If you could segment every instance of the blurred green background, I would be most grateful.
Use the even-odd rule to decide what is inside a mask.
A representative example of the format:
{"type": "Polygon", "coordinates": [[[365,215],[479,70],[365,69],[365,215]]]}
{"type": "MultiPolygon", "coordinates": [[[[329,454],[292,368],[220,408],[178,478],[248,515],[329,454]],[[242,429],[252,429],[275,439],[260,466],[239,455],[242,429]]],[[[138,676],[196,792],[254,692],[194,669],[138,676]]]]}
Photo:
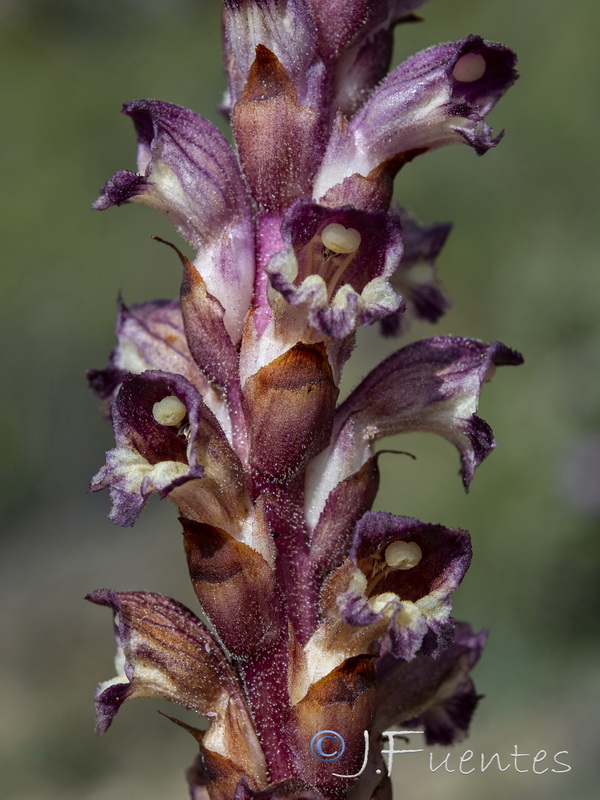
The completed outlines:
{"type": "MultiPolygon", "coordinates": [[[[107,737],[95,740],[91,697],[96,683],[113,675],[113,644],[109,613],[82,602],[87,591],[103,586],[164,592],[194,608],[173,507],[154,502],[133,530],[120,530],[107,522],[108,496],[85,494],[89,480],[113,438],[85,384],[84,369],[103,366],[114,341],[115,301],[120,290],[128,303],[177,294],[180,271],[170,254],[150,240],[150,234],[175,235],[157,214],[137,206],[101,214],[88,211],[98,189],[115,169],[134,167],[134,139],[129,121],[118,113],[122,101],[153,96],[190,107],[221,125],[216,109],[225,84],[220,65],[219,0],[119,0],[0,0],[1,166],[3,408],[1,413],[3,520],[1,547],[0,785],[3,797],[19,800],[161,800],[186,797],[182,774],[194,756],[193,740],[155,713],[156,703],[144,700],[126,707],[107,737]]],[[[468,742],[453,749],[453,769],[465,748],[508,761],[514,747],[533,756],[518,763],[529,772],[431,773],[424,754],[401,758],[395,770],[399,797],[494,800],[516,797],[582,800],[596,796],[600,705],[598,657],[600,471],[598,203],[599,55],[600,6],[591,0],[566,5],[558,0],[434,1],[422,11],[427,23],[398,30],[396,60],[434,43],[475,33],[513,46],[519,54],[522,77],[490,117],[495,127],[508,129],[503,143],[480,161],[467,146],[438,151],[408,166],[397,178],[397,197],[425,222],[452,220],[456,225],[438,266],[455,305],[436,332],[424,326],[411,330],[410,338],[446,333],[501,340],[525,352],[526,366],[501,370],[482,396],[481,413],[492,424],[500,447],[481,468],[467,497],[461,492],[454,449],[431,436],[410,436],[385,444],[413,451],[419,460],[385,455],[379,508],[471,530],[475,561],[455,599],[456,615],[492,632],[476,676],[478,689],[485,695],[468,742]],[[532,774],[532,757],[540,751],[568,751],[569,773],[532,774]]],[[[375,330],[363,331],[354,364],[345,377],[346,390],[399,343],[379,340],[375,330]]]]}

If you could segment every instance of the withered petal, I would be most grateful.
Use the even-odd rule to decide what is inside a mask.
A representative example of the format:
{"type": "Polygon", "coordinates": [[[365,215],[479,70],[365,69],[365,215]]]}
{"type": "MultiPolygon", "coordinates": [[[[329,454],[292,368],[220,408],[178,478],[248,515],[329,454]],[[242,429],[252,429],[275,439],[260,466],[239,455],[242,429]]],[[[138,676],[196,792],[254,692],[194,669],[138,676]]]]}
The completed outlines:
{"type": "Polygon", "coordinates": [[[375,729],[382,731],[401,724],[423,725],[427,743],[446,746],[462,740],[467,734],[470,722],[479,699],[469,673],[479,659],[487,638],[487,631],[475,635],[467,623],[460,623],[456,626],[453,642],[437,656],[420,654],[411,662],[399,661],[388,655],[378,664],[378,697],[375,729]]]}
{"type": "Polygon", "coordinates": [[[168,700],[207,716],[223,716],[233,697],[238,705],[242,696],[241,687],[221,647],[195,615],[184,606],[162,595],[142,592],[119,593],[111,589],[103,589],[89,594],[87,599],[94,603],[112,608],[115,618],[115,630],[118,646],[117,663],[122,672],[114,678],[99,685],[96,695],[97,733],[104,733],[124,701],[136,697],[151,696],[168,700]]]}

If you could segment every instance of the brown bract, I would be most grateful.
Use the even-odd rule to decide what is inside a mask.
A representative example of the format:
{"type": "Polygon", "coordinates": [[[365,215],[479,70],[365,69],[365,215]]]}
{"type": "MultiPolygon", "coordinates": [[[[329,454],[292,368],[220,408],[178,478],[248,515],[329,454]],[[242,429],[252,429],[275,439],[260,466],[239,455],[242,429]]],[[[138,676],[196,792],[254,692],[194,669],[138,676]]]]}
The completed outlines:
{"type": "Polygon", "coordinates": [[[250,432],[250,459],[254,474],[259,479],[263,477],[276,484],[290,482],[304,466],[328,444],[338,390],[334,382],[331,367],[323,344],[307,345],[299,343],[246,380],[243,391],[243,405],[250,432]]]}
{"type": "Polygon", "coordinates": [[[182,519],[186,552],[192,584],[203,609],[219,632],[220,638],[231,653],[239,657],[250,657],[273,646],[287,631],[274,572],[260,554],[247,545],[235,540],[224,531],[212,526],[182,519]]]}
{"type": "Polygon", "coordinates": [[[235,106],[232,117],[233,129],[243,169],[254,198],[261,210],[281,213],[294,200],[308,192],[319,161],[319,154],[317,150],[319,119],[313,110],[298,105],[296,88],[276,55],[263,45],[256,47],[256,58],[252,65],[244,92],[235,106]]]}
{"type": "Polygon", "coordinates": [[[183,269],[180,301],[187,343],[196,364],[209,381],[220,387],[225,387],[237,380],[239,361],[237,353],[223,322],[224,310],[219,300],[208,292],[204,281],[196,267],[175,245],[158,237],[153,237],[158,241],[171,247],[179,256],[183,269]]]}
{"type": "Polygon", "coordinates": [[[359,656],[346,661],[310,687],[305,697],[292,709],[291,718],[299,744],[297,755],[299,772],[303,778],[330,797],[345,797],[348,787],[354,781],[337,776],[342,775],[353,776],[360,771],[363,760],[365,747],[363,731],[371,728],[375,690],[375,670],[373,659],[368,656],[359,656]],[[317,732],[334,731],[342,737],[345,747],[344,752],[333,764],[315,757],[311,751],[311,742],[317,732]]]}

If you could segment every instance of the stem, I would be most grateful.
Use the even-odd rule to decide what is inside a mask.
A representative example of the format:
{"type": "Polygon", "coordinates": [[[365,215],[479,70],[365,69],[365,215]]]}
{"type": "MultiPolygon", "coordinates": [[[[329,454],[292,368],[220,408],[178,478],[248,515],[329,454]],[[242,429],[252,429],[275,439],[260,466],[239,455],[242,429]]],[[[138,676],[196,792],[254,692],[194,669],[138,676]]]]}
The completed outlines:
{"type": "Polygon", "coordinates": [[[266,490],[267,500],[267,515],[272,533],[276,538],[277,556],[277,581],[282,592],[289,617],[299,642],[304,645],[313,633],[318,617],[318,599],[311,582],[311,573],[309,567],[309,550],[304,515],[304,477],[302,473],[292,483],[279,486],[271,484],[260,487],[259,493],[266,490]]]}
{"type": "Polygon", "coordinates": [[[291,748],[295,746],[289,739],[286,722],[289,714],[290,704],[288,689],[288,642],[284,636],[276,646],[260,654],[243,668],[244,680],[252,706],[252,714],[257,732],[265,757],[271,781],[277,781],[290,776],[292,768],[291,748]]]}

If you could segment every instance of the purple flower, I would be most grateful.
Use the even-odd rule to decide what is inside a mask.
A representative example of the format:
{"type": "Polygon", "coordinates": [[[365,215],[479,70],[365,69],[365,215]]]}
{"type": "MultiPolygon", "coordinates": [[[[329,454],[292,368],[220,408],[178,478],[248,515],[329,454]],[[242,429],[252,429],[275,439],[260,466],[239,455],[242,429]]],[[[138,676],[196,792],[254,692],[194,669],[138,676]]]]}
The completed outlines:
{"type": "Polygon", "coordinates": [[[407,211],[390,209],[393,179],[400,166],[418,155],[446,144],[467,142],[480,154],[498,142],[484,118],[516,77],[513,52],[475,36],[421,52],[387,76],[395,24],[412,21],[423,0],[225,0],[223,34],[229,85],[224,105],[232,124],[234,147],[207,121],[182,108],[153,100],[125,104],[138,138],[137,172],[120,170],[106,184],[94,208],[139,202],[162,211],[196,252],[193,262],[169,242],[180,260],[183,273],[179,300],[118,306],[117,343],[106,368],[89,372],[90,385],[110,412],[116,441],[90,488],[110,490],[113,522],[132,526],[152,492],[178,506],[189,573],[203,621],[174,600],[152,593],[99,590],[88,598],[113,610],[117,640],[117,676],[99,685],[96,695],[97,730],[104,733],[126,699],[151,696],[166,699],[209,718],[206,732],[172,719],[193,736],[199,752],[188,776],[192,800],[380,800],[391,797],[391,785],[375,747],[364,761],[365,730],[372,744],[390,724],[422,725],[428,742],[447,745],[465,736],[478,698],[469,675],[486,639],[452,620],[452,593],[463,579],[472,557],[468,532],[371,509],[379,484],[377,441],[391,434],[422,431],[439,434],[457,447],[464,488],[495,445],[490,426],[476,414],[482,387],[498,366],[521,364],[521,355],[503,345],[445,335],[409,344],[382,362],[338,405],[340,381],[360,326],[380,323],[384,335],[403,332],[412,316],[436,323],[450,303],[435,274],[435,263],[451,226],[421,225],[407,211]],[[333,765],[313,743],[322,733],[341,744],[333,765]]]}
{"type": "Polygon", "coordinates": [[[373,458],[372,443],[385,436],[404,432],[425,431],[441,435],[458,448],[461,462],[460,472],[465,488],[469,486],[477,466],[489,455],[495,444],[490,426],[476,414],[482,384],[491,378],[497,366],[522,364],[522,356],[497,342],[487,345],[475,340],[440,337],[414,343],[393,354],[370,374],[336,411],[330,445],[307,467],[305,505],[307,523],[312,529],[323,525],[321,517],[328,514],[327,506],[332,496],[345,482],[365,468],[373,458]]]}
{"type": "Polygon", "coordinates": [[[389,279],[398,266],[402,253],[402,235],[398,218],[391,214],[359,211],[352,207],[330,208],[300,202],[291,207],[282,222],[282,235],[286,248],[275,254],[265,268],[272,285],[288,303],[306,310],[307,325],[324,337],[341,339],[353,333],[359,324],[366,325],[400,310],[401,297],[390,286],[389,279]]]}
{"type": "Polygon", "coordinates": [[[451,531],[441,526],[427,525],[411,518],[388,514],[367,512],[358,523],[353,534],[349,554],[324,582],[321,600],[321,622],[307,645],[308,679],[313,682],[347,659],[361,654],[382,655],[391,654],[395,658],[410,662],[422,647],[427,634],[442,635],[449,624],[450,594],[460,583],[470,563],[471,551],[468,533],[461,531],[451,531]]]}
{"type": "Polygon", "coordinates": [[[138,173],[120,170],[106,184],[93,207],[100,210],[130,202],[148,205],[166,214],[181,233],[197,251],[197,266],[208,291],[222,304],[225,325],[234,343],[239,341],[243,320],[251,302],[253,281],[253,244],[250,202],[236,158],[231,148],[219,132],[210,123],[188,110],[162,102],[151,100],[126,103],[122,111],[133,119],[138,139],[138,173]]]}
{"type": "Polygon", "coordinates": [[[218,775],[215,788],[222,791],[224,783],[233,791],[240,773],[247,774],[255,785],[265,780],[266,768],[259,743],[254,732],[249,708],[243,697],[242,687],[221,646],[201,622],[187,608],[162,595],[145,593],[118,593],[113,590],[98,590],[87,597],[91,602],[110,607],[114,613],[117,644],[116,667],[119,675],[99,685],[95,697],[98,733],[104,733],[124,701],[134,698],[150,696],[175,702],[210,718],[211,724],[207,733],[188,729],[198,738],[205,770],[216,769],[218,775]],[[236,756],[233,764],[228,757],[234,747],[236,756]]]}
{"type": "Polygon", "coordinates": [[[470,36],[460,42],[429,48],[403,63],[377,87],[350,121],[339,112],[313,190],[315,199],[327,199],[333,192],[339,201],[340,189],[334,189],[340,184],[349,196],[361,192],[353,185],[369,178],[377,184],[386,173],[394,174],[401,165],[416,155],[450,144],[465,142],[473,147],[480,156],[499,142],[500,137],[494,137],[484,118],[517,77],[514,67],[516,59],[512,51],[502,46],[487,42],[476,36],[470,36]]]}
{"type": "Polygon", "coordinates": [[[437,224],[430,226],[422,226],[407,212],[401,209],[400,216],[404,238],[404,253],[399,266],[391,280],[392,286],[403,298],[406,308],[404,313],[389,314],[381,320],[381,331],[386,337],[404,332],[412,318],[436,323],[450,307],[450,300],[436,277],[435,262],[448,237],[452,226],[448,224],[437,224]]]}

